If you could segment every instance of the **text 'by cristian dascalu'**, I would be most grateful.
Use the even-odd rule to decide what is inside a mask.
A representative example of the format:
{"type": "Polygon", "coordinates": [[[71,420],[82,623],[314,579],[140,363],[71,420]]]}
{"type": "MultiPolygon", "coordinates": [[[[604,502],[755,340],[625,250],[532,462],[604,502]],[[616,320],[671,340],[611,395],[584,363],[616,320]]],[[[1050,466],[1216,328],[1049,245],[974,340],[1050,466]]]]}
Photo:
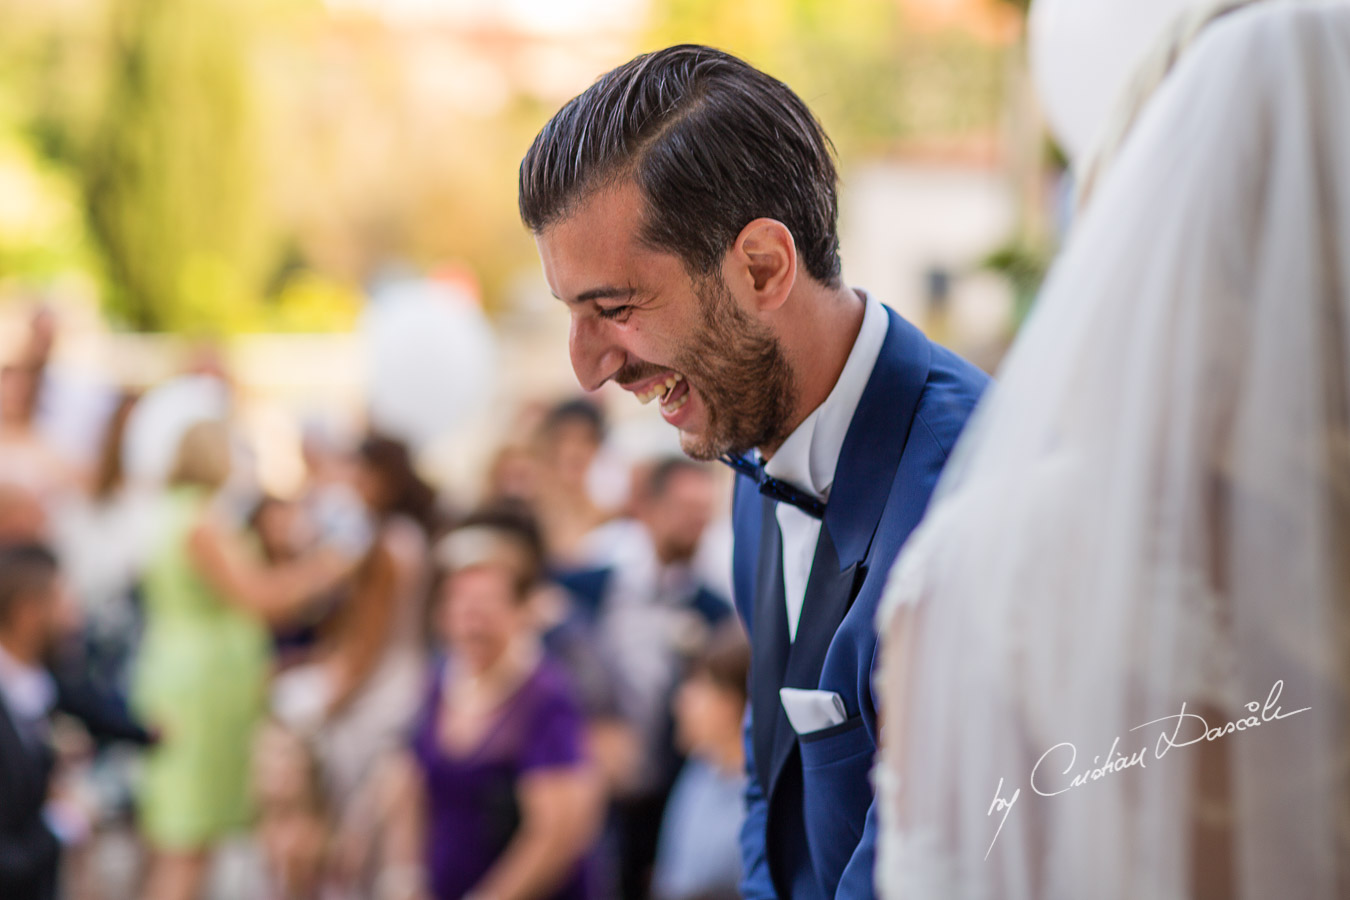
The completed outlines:
{"type": "MultiPolygon", "coordinates": [[[[1279,704],[1284,682],[1280,680],[1274,683],[1264,703],[1253,701],[1244,706],[1250,715],[1213,727],[1200,715],[1188,711],[1184,701],[1179,713],[1152,720],[1130,728],[1131,733],[1155,725],[1163,726],[1151,753],[1153,759],[1162,759],[1169,750],[1218,739],[1308,711],[1310,706],[1284,713],[1279,704]]],[[[1121,739],[1118,735],[1104,758],[1095,756],[1091,766],[1077,771],[1078,749],[1073,743],[1061,742],[1048,749],[1038,760],[1030,773],[1029,786],[1034,793],[1043,797],[1053,797],[1130,768],[1145,768],[1150,748],[1146,746],[1129,755],[1122,755],[1118,750],[1121,739]]],[[[985,857],[986,860],[1021,793],[1018,787],[1009,798],[1003,795],[1004,779],[1000,779],[987,815],[1003,814],[985,857]]]]}

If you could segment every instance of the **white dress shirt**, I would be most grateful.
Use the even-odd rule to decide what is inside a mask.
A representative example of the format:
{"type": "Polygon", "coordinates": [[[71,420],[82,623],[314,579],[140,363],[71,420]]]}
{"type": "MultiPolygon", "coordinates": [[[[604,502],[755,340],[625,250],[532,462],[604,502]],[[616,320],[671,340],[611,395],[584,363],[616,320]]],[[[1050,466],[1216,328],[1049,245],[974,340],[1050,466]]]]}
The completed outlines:
{"type": "MultiPolygon", "coordinates": [[[[21,662],[0,645],[0,703],[5,707],[22,742],[28,744],[31,751],[41,752],[48,744],[51,733],[50,716],[57,702],[58,689],[55,680],[45,668],[21,662]]],[[[89,837],[91,824],[88,814],[77,804],[65,799],[49,797],[41,813],[44,824],[62,845],[70,846],[84,843],[89,837]]]]}
{"type": "Polygon", "coordinates": [[[16,659],[0,645],[0,702],[4,703],[21,737],[35,744],[45,739],[47,728],[47,718],[55,705],[57,697],[57,688],[54,680],[46,670],[38,666],[31,666],[16,659]]]}
{"type": "MultiPolygon", "coordinates": [[[[864,318],[858,335],[838,380],[825,400],[792,432],[765,466],[766,474],[791,484],[823,501],[828,501],[843,443],[863,393],[877,361],[889,327],[889,320],[880,302],[866,293],[859,291],[865,302],[864,318]]],[[[776,513],[782,537],[783,571],[788,625],[790,640],[795,640],[822,521],[788,503],[778,503],[776,513]]]]}

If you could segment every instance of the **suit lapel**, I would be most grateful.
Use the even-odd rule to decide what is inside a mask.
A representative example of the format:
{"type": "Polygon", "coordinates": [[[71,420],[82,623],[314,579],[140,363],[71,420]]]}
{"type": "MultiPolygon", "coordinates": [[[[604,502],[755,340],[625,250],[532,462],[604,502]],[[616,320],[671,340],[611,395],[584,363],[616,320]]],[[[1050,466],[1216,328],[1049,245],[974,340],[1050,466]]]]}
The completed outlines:
{"type": "Polygon", "coordinates": [[[827,528],[822,527],[805,593],[803,607],[796,638],[790,649],[784,686],[813,689],[817,687],[826,652],[853,599],[854,580],[859,564],[855,563],[841,569],[833,542],[827,528]]]}
{"type": "MultiPolygon", "coordinates": [[[[757,760],[774,760],[784,726],[790,731],[778,692],[783,683],[789,648],[784,584],[783,580],[781,539],[773,501],[761,497],[761,515],[760,540],[755,590],[751,668],[751,702],[755,717],[753,731],[754,752],[757,760]]],[[[759,769],[766,796],[773,782],[774,767],[764,766],[759,769]]]]}
{"type": "MultiPolygon", "coordinates": [[[[823,664],[830,645],[855,596],[860,566],[857,562],[841,569],[828,528],[822,526],[806,588],[796,639],[790,646],[782,686],[817,689],[823,664]]],[[[796,735],[784,713],[784,728],[776,735],[770,770],[770,783],[775,785],[795,745],[796,735]]]]}
{"type": "Polygon", "coordinates": [[[822,530],[828,530],[834,543],[841,570],[864,560],[890,493],[918,403],[928,376],[932,349],[921,332],[888,307],[888,331],[882,349],[847,432],[836,469],[822,530]]]}
{"type": "Polygon", "coordinates": [[[54,761],[52,751],[44,744],[37,744],[29,737],[20,733],[20,725],[13,717],[4,701],[0,697],[0,760],[4,760],[5,766],[14,765],[20,770],[15,772],[17,784],[40,791],[45,791],[49,771],[54,761]],[[11,747],[7,752],[3,747],[6,743],[11,747]]]}
{"type": "MultiPolygon", "coordinates": [[[[806,591],[796,641],[788,642],[782,567],[782,546],[773,502],[764,497],[756,511],[750,502],[737,502],[745,517],[737,526],[738,535],[753,528],[752,515],[759,523],[757,566],[754,571],[751,700],[755,716],[753,734],[755,759],[770,764],[757,766],[766,795],[770,795],[798,741],[783,710],[778,690],[782,685],[816,689],[829,647],[866,573],[866,558],[890,494],[918,403],[928,376],[931,353],[929,342],[919,330],[888,308],[888,327],[885,342],[850,425],[843,444],[806,591]]],[[[744,590],[750,572],[749,559],[735,566],[738,594],[744,590]]],[[[753,491],[748,480],[737,479],[737,491],[753,491]]]]}

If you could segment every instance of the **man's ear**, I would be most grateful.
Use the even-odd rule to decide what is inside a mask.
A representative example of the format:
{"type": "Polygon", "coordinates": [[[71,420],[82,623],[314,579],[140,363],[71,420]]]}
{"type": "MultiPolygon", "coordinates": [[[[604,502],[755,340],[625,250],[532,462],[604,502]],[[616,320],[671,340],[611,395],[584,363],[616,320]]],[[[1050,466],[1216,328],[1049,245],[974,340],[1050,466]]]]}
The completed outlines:
{"type": "Polygon", "coordinates": [[[790,231],[782,222],[768,218],[759,218],[748,223],[737,236],[727,260],[729,271],[725,274],[744,291],[753,294],[757,307],[762,311],[778,309],[785,301],[795,282],[797,259],[795,244],[790,231]]]}

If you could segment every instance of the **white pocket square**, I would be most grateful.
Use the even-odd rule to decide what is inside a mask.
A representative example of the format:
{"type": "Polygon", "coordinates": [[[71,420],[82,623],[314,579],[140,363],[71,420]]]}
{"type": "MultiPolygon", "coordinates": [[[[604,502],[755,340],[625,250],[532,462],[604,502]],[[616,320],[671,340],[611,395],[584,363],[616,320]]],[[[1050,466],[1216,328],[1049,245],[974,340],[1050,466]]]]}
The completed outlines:
{"type": "Polygon", "coordinates": [[[842,698],[835,692],[784,687],[780,689],[780,699],[792,727],[798,735],[804,735],[843,723],[847,718],[842,698]]]}

